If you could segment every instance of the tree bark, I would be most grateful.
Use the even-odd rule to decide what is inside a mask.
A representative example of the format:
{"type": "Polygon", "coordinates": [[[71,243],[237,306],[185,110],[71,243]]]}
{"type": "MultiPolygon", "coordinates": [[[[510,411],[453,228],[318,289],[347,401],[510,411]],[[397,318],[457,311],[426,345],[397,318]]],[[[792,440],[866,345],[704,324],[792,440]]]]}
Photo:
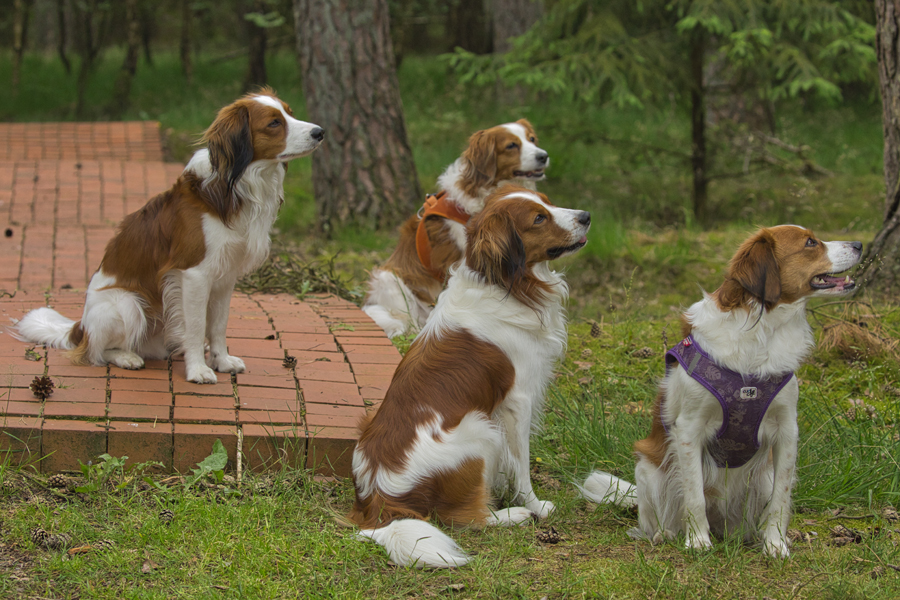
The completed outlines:
{"type": "MultiPolygon", "coordinates": [[[[253,88],[267,84],[266,60],[267,38],[267,30],[251,21],[246,21],[249,40],[249,56],[248,71],[244,83],[244,90],[248,91],[253,88]]],[[[253,0],[251,11],[263,14],[267,12],[267,6],[264,0],[253,0]]]]}
{"type": "Polygon", "coordinates": [[[81,60],[77,81],[77,92],[75,112],[78,118],[84,117],[85,101],[85,95],[88,79],[104,41],[109,22],[110,11],[108,6],[100,7],[97,0],[85,0],[81,2],[73,2],[73,14],[76,25],[77,45],[81,60]]]}
{"type": "Polygon", "coordinates": [[[705,92],[703,76],[704,56],[705,46],[702,32],[696,32],[691,40],[690,56],[691,70],[691,105],[692,145],[691,160],[693,175],[693,209],[694,215],[698,222],[705,223],[707,219],[707,199],[708,185],[707,158],[705,132],[705,92]]]}
{"type": "Polygon", "coordinates": [[[57,53],[65,69],[67,74],[71,74],[71,64],[67,55],[67,30],[65,8],[65,0],[56,0],[56,9],[58,29],[57,44],[57,53]]]}
{"type": "Polygon", "coordinates": [[[191,47],[192,25],[192,15],[191,0],[181,0],[181,13],[180,58],[182,67],[182,71],[187,84],[191,84],[193,80],[192,49],[191,47]]]}
{"type": "Polygon", "coordinates": [[[299,39],[301,71],[309,118],[325,129],[325,141],[313,156],[313,181],[320,229],[328,235],[334,227],[355,224],[368,228],[392,227],[413,213],[423,200],[407,136],[389,32],[387,0],[294,0],[296,34],[299,39]]]}
{"type": "Polygon", "coordinates": [[[476,54],[486,54],[492,52],[492,40],[490,26],[490,21],[484,7],[485,0],[459,0],[451,10],[449,22],[454,47],[460,47],[476,54]]]}
{"type": "Polygon", "coordinates": [[[151,3],[146,0],[142,0],[140,8],[140,29],[141,43],[145,62],[149,67],[153,67],[154,63],[152,49],[152,41],[156,31],[156,21],[154,15],[155,2],[151,7],[151,3]]]}
{"type": "Polygon", "coordinates": [[[114,117],[119,118],[128,108],[132,84],[136,71],[141,41],[141,25],[138,0],[124,0],[125,12],[125,18],[128,29],[126,42],[127,46],[124,60],[114,85],[114,90],[109,112],[114,117]]]}
{"type": "Polygon", "coordinates": [[[543,6],[541,0],[494,0],[492,17],[493,27],[493,52],[498,53],[505,53],[512,49],[511,39],[525,33],[539,20],[543,13],[543,6]]]}
{"type": "Polygon", "coordinates": [[[900,72],[900,0],[875,0],[876,22],[876,47],[883,112],[885,199],[882,228],[868,247],[863,262],[863,266],[857,276],[860,287],[893,294],[900,289],[900,172],[900,72]]]}
{"type": "Polygon", "coordinates": [[[21,75],[21,67],[27,36],[27,29],[31,5],[31,0],[14,0],[13,28],[13,45],[12,86],[12,91],[13,95],[18,94],[21,75]]]}

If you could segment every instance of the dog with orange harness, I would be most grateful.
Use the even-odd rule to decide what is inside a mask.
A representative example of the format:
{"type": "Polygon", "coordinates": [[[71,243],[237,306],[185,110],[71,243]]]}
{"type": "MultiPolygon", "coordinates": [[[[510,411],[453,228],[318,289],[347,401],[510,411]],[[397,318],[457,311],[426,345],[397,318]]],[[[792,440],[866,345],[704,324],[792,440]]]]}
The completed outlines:
{"type": "Polygon", "coordinates": [[[449,268],[463,257],[466,249],[466,224],[469,218],[483,210],[486,197],[502,185],[512,182],[533,189],[535,182],[545,179],[544,171],[549,165],[549,154],[537,146],[537,138],[531,124],[524,119],[477,132],[470,137],[467,149],[438,179],[440,193],[429,196],[421,209],[401,226],[398,246],[386,262],[372,272],[363,309],[391,338],[422,327],[443,287],[449,268]]]}

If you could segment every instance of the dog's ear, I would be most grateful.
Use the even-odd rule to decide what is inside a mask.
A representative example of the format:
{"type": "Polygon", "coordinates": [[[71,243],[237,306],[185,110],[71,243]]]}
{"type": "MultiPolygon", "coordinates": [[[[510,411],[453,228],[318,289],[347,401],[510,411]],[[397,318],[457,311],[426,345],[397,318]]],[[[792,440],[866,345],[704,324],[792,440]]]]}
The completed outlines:
{"type": "Polygon", "coordinates": [[[525,276],[527,271],[526,254],[524,244],[515,227],[512,217],[506,211],[484,211],[473,218],[469,226],[466,253],[466,264],[484,277],[487,283],[502,286],[516,296],[514,291],[525,276]]]}
{"type": "MultiPolygon", "coordinates": [[[[780,270],[775,255],[775,241],[771,234],[764,229],[746,241],[734,256],[729,266],[729,279],[737,284],[759,302],[769,308],[779,300],[781,296],[780,270]]],[[[732,290],[727,295],[733,299],[737,290],[732,290]]]]}
{"type": "Polygon", "coordinates": [[[535,137],[534,143],[537,143],[537,138],[534,129],[533,125],[526,119],[523,118],[516,121],[516,123],[524,127],[526,131],[527,136],[531,137],[531,136],[535,137]]]}
{"type": "Polygon", "coordinates": [[[207,145],[211,166],[218,179],[226,183],[225,196],[221,200],[227,204],[234,204],[233,188],[253,159],[254,151],[250,128],[249,111],[245,105],[238,103],[222,108],[212,124],[205,132],[201,141],[207,145]]]}
{"type": "Polygon", "coordinates": [[[462,155],[464,166],[461,185],[464,192],[470,196],[477,197],[482,189],[486,188],[493,182],[497,172],[497,160],[495,146],[495,140],[482,129],[471,136],[467,148],[462,155]]]}

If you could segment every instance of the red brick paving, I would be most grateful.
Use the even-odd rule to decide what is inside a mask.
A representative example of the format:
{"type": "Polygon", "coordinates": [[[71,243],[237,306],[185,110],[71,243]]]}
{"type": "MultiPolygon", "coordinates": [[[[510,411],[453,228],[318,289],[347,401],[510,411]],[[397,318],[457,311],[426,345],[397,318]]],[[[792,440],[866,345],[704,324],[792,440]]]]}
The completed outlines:
{"type": "Polygon", "coordinates": [[[379,328],[353,304],[332,295],[312,295],[303,302],[289,295],[233,294],[227,335],[231,351],[245,360],[247,372],[235,375],[220,374],[216,385],[197,385],[185,381],[183,360],[149,361],[143,370],[73,366],[62,351],[38,347],[26,358],[30,345],[13,339],[4,326],[33,308],[47,305],[76,320],[82,312],[84,289],[120,219],[172,184],[182,170],[182,165],[163,163],[158,123],[39,124],[0,124],[0,268],[0,453],[8,453],[15,464],[32,464],[44,472],[72,470],[104,453],[129,457],[129,463],[155,461],[166,471],[188,472],[209,454],[214,440],[221,439],[234,467],[240,444],[242,464],[248,469],[309,468],[325,474],[348,475],[358,420],[382,400],[400,355],[379,328]],[[35,376],[47,374],[57,386],[51,397],[41,401],[27,388],[35,376]],[[285,368],[282,361],[288,354],[298,359],[295,368],[285,368]]]}

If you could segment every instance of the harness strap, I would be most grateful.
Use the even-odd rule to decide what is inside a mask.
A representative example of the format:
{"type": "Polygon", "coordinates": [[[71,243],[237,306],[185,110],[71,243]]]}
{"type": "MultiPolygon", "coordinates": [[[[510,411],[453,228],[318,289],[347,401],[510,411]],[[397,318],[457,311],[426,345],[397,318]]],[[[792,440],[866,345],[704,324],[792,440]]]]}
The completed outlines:
{"type": "Polygon", "coordinates": [[[471,216],[461,209],[458,204],[450,199],[445,190],[435,194],[428,194],[421,210],[420,218],[416,232],[416,251],[421,263],[435,279],[443,283],[447,274],[442,271],[434,268],[431,263],[432,247],[425,225],[425,220],[432,216],[449,219],[458,223],[465,225],[471,216]]]}

